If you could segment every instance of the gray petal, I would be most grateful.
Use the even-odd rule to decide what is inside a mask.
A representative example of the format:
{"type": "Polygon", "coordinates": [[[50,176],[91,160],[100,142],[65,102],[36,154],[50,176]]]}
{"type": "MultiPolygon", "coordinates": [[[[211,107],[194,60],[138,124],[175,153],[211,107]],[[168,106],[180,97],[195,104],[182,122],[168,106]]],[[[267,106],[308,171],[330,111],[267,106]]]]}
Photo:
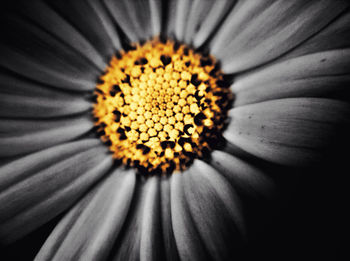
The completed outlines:
{"type": "Polygon", "coordinates": [[[313,98],[291,98],[268,101],[239,107],[232,109],[229,113],[231,120],[226,131],[224,132],[224,136],[230,143],[234,144],[253,155],[272,162],[290,166],[303,166],[317,163],[326,156],[330,147],[334,145],[337,140],[338,131],[344,128],[349,122],[349,115],[350,109],[348,104],[344,102],[329,99],[313,98]]]}
{"type": "Polygon", "coordinates": [[[135,185],[135,173],[132,171],[123,171],[118,169],[112,173],[90,192],[81,199],[64,217],[55,228],[42,247],[35,260],[92,260],[90,261],[105,260],[108,256],[109,252],[113,246],[114,242],[121,230],[128,212],[133,194],[135,185]]]}
{"type": "MultiPolygon", "coordinates": [[[[61,123],[63,125],[58,125],[51,123],[52,127],[51,128],[43,129],[42,130],[38,129],[31,131],[19,133],[6,133],[6,135],[0,135],[0,145],[1,149],[0,153],[0,157],[9,156],[13,156],[35,151],[42,149],[65,142],[72,140],[88,132],[93,127],[93,123],[91,122],[90,118],[85,116],[77,117],[69,119],[56,121],[57,124],[61,123]]],[[[25,122],[24,120],[22,124],[25,122]]]]}
{"type": "Polygon", "coordinates": [[[273,1],[243,1],[239,2],[228,16],[228,18],[212,41],[211,46],[211,53],[221,60],[222,64],[222,68],[225,73],[235,73],[252,68],[276,58],[298,45],[320,30],[347,8],[348,3],[344,1],[337,2],[328,0],[323,1],[307,2],[300,0],[296,1],[285,2],[273,1]]]}
{"type": "Polygon", "coordinates": [[[179,260],[179,256],[175,240],[173,227],[172,223],[171,200],[170,193],[171,195],[170,186],[170,182],[171,178],[166,177],[162,177],[160,186],[161,192],[161,216],[163,236],[165,251],[166,260],[173,261],[179,260]]]}
{"type": "MultiPolygon", "coordinates": [[[[24,236],[40,226],[44,224],[62,212],[78,199],[86,190],[106,173],[112,165],[113,161],[111,156],[107,154],[105,146],[100,145],[100,147],[95,147],[79,153],[73,154],[68,158],[53,163],[42,169],[38,169],[34,166],[34,171],[29,173],[25,170],[19,173],[19,176],[9,181],[7,179],[9,175],[5,175],[4,182],[10,185],[0,192],[0,205],[2,206],[0,212],[0,242],[9,243],[24,236]],[[24,178],[20,176],[23,172],[24,178]]],[[[11,168],[3,166],[6,170],[11,168]]],[[[54,158],[56,153],[53,153],[54,158]]]]}
{"type": "Polygon", "coordinates": [[[245,193],[252,194],[258,197],[269,197],[274,188],[274,185],[272,181],[263,171],[240,159],[228,153],[221,151],[216,150],[211,153],[211,165],[218,170],[221,174],[225,176],[232,185],[234,187],[245,193]]]}
{"type": "Polygon", "coordinates": [[[283,98],[302,97],[325,97],[344,98],[349,92],[348,87],[350,80],[350,67],[348,64],[350,57],[350,49],[335,50],[310,54],[282,61],[238,76],[231,88],[236,95],[235,106],[240,106],[263,101],[283,98]]]}
{"type": "Polygon", "coordinates": [[[235,252],[239,252],[242,236],[245,236],[245,228],[239,200],[233,188],[224,177],[209,165],[197,159],[189,170],[189,174],[184,176],[184,189],[190,212],[193,218],[194,225],[196,226],[201,237],[213,260],[229,260],[235,252]]]}
{"type": "Polygon", "coordinates": [[[208,254],[197,229],[195,225],[195,221],[191,215],[187,201],[185,197],[184,190],[184,185],[185,181],[184,179],[185,175],[189,175],[188,171],[181,173],[176,173],[172,175],[171,180],[171,208],[173,229],[177,247],[179,255],[181,260],[186,261],[197,261],[208,260],[208,254]]]}

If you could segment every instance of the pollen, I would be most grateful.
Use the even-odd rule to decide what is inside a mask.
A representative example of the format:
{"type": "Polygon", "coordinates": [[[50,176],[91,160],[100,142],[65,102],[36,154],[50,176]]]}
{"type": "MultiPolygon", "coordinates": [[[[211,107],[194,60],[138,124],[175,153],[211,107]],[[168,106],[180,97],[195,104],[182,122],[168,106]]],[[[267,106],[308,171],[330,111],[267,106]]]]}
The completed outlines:
{"type": "Polygon", "coordinates": [[[170,39],[162,40],[155,38],[143,43],[135,43],[114,55],[104,73],[100,78],[94,92],[93,116],[95,123],[96,132],[109,148],[114,158],[128,167],[134,167],[142,174],[168,174],[184,170],[191,165],[195,158],[203,158],[214,148],[225,126],[228,111],[231,106],[233,95],[229,88],[229,84],[214,57],[196,51],[185,45],[170,39]]]}

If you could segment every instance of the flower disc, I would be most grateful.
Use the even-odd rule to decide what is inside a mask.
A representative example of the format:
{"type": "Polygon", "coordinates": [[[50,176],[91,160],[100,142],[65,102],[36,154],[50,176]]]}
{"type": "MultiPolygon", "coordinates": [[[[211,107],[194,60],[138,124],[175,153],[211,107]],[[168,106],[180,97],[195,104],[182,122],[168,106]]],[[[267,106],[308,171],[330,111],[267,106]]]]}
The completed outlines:
{"type": "Polygon", "coordinates": [[[110,64],[95,90],[94,99],[95,103],[93,113],[95,121],[96,129],[102,140],[109,146],[114,158],[120,160],[126,165],[137,168],[141,173],[171,173],[177,170],[183,170],[192,163],[194,158],[201,158],[210,151],[217,141],[225,125],[225,120],[232,101],[232,95],[230,91],[218,64],[213,57],[201,54],[186,46],[172,40],[162,41],[154,39],[142,44],[135,44],[116,54],[111,60],[110,64]]]}

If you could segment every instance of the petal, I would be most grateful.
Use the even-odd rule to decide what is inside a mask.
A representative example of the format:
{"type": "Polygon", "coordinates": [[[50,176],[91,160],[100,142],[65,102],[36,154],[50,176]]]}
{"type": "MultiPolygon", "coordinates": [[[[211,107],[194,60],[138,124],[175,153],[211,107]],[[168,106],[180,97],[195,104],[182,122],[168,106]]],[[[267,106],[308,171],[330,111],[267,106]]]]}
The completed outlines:
{"type": "Polygon", "coordinates": [[[230,111],[229,115],[232,119],[224,133],[224,137],[230,142],[240,147],[244,150],[251,154],[266,160],[285,165],[294,166],[299,166],[313,164],[320,161],[326,154],[330,146],[334,145],[336,136],[348,124],[350,108],[348,104],[344,102],[334,100],[317,98],[291,98],[287,99],[274,100],[235,108],[230,111]]]}
{"type": "Polygon", "coordinates": [[[105,30],[113,44],[115,50],[121,49],[121,41],[118,34],[112,19],[108,13],[108,11],[105,7],[103,3],[100,1],[91,0],[87,0],[87,1],[94,11],[100,20],[105,30]]]}
{"type": "Polygon", "coordinates": [[[209,11],[213,4],[213,2],[207,1],[194,0],[192,4],[191,8],[188,8],[188,14],[187,25],[184,29],[183,27],[184,32],[183,41],[186,43],[191,43],[192,38],[196,31],[199,27],[204,18],[209,11]]]}
{"type": "Polygon", "coordinates": [[[149,0],[150,10],[150,14],[152,31],[153,35],[158,35],[161,33],[162,19],[162,12],[161,14],[162,8],[162,1],[160,0],[149,0]]]}
{"type": "Polygon", "coordinates": [[[200,160],[196,160],[193,165],[189,170],[189,174],[184,177],[184,190],[188,204],[189,210],[193,218],[194,223],[197,228],[200,235],[213,260],[228,260],[234,254],[238,255],[239,245],[239,240],[244,233],[244,223],[240,208],[240,203],[231,185],[214,169],[200,160]]]}
{"type": "Polygon", "coordinates": [[[34,24],[13,15],[8,17],[3,23],[7,27],[5,40],[0,43],[0,65],[5,68],[11,71],[42,83],[68,90],[83,91],[92,90],[95,86],[95,81],[105,66],[99,69],[87,62],[85,58],[80,55],[75,51],[68,47],[58,39],[34,24]]]}
{"type": "Polygon", "coordinates": [[[175,240],[173,227],[172,222],[171,201],[170,192],[171,194],[170,185],[170,179],[167,177],[162,177],[160,186],[161,192],[161,201],[160,199],[161,207],[160,205],[161,211],[161,217],[163,236],[164,243],[166,260],[170,260],[172,261],[179,260],[179,256],[175,240]]]}
{"type": "Polygon", "coordinates": [[[153,260],[162,260],[161,255],[162,244],[161,239],[161,230],[158,224],[160,223],[160,213],[159,206],[160,208],[159,195],[159,177],[150,177],[145,186],[145,197],[143,205],[141,224],[140,255],[140,261],[153,260]]]}
{"type": "Polygon", "coordinates": [[[189,174],[187,170],[183,173],[176,173],[172,175],[171,180],[171,205],[172,223],[177,247],[179,255],[181,260],[185,261],[190,260],[194,261],[207,260],[208,256],[207,252],[199,235],[199,233],[196,227],[193,219],[189,211],[189,207],[186,200],[184,192],[184,185],[185,181],[184,177],[189,174]]]}
{"type": "Polygon", "coordinates": [[[166,29],[167,35],[174,36],[177,40],[182,41],[184,40],[184,36],[185,30],[189,16],[190,11],[192,7],[192,2],[194,1],[186,0],[179,0],[177,1],[170,1],[169,6],[167,21],[167,27],[166,29]]]}
{"type": "Polygon", "coordinates": [[[299,0],[297,1],[284,2],[274,1],[243,1],[239,2],[229,15],[229,17],[224,23],[217,35],[213,39],[211,46],[211,50],[212,54],[221,60],[224,73],[233,73],[245,70],[267,62],[285,53],[304,41],[314,34],[318,32],[348,7],[348,3],[344,1],[332,1],[328,0],[309,2],[299,0]]]}
{"type": "MultiPolygon", "coordinates": [[[[106,58],[98,52],[94,46],[95,42],[87,41],[89,40],[81,32],[81,27],[77,29],[76,24],[72,23],[71,17],[67,18],[66,14],[61,15],[52,7],[46,2],[42,0],[35,0],[21,5],[21,9],[22,13],[32,19],[37,23],[63,42],[68,45],[67,48],[72,48],[77,53],[87,59],[88,62],[94,65],[102,71],[106,65],[104,59],[106,58]]],[[[91,12],[87,15],[90,21],[86,28],[86,29],[93,30],[96,26],[97,23],[95,18],[91,12]]],[[[80,10],[74,14],[77,16],[83,11],[84,4],[83,6],[84,1],[73,1],[80,4],[80,10]]],[[[100,37],[103,31],[103,25],[100,28],[100,37]]],[[[66,9],[66,13],[73,8],[71,7],[66,9]]]]}
{"type": "MultiPolygon", "coordinates": [[[[43,169],[39,169],[35,166],[32,167],[34,172],[25,170],[19,173],[15,180],[4,178],[6,183],[10,183],[0,194],[0,205],[2,206],[0,212],[0,240],[5,243],[10,243],[24,236],[47,222],[69,207],[73,203],[90,187],[108,171],[112,165],[113,161],[111,156],[107,154],[107,150],[104,146],[100,145],[99,146],[74,154],[67,158],[43,167],[43,169]]],[[[4,166],[5,169],[11,169],[8,166],[4,166]]],[[[18,159],[19,165],[22,159],[18,159]]],[[[9,164],[15,164],[15,162],[9,164]]]]}
{"type": "Polygon", "coordinates": [[[139,177],[138,183],[136,186],[136,192],[130,213],[127,218],[121,234],[116,241],[111,260],[163,260],[160,255],[163,247],[161,244],[161,232],[158,225],[160,221],[159,206],[159,176],[154,176],[152,177],[139,177]]]}
{"type": "Polygon", "coordinates": [[[114,242],[122,228],[129,209],[135,186],[135,173],[132,171],[122,171],[119,169],[113,172],[105,179],[92,191],[83,197],[65,216],[58,224],[44,244],[37,256],[35,260],[105,260],[108,256],[109,252],[113,246],[114,242]]]}
{"type": "Polygon", "coordinates": [[[85,112],[91,108],[91,103],[84,99],[83,97],[66,95],[49,97],[12,95],[13,94],[1,94],[0,99],[0,117],[28,118],[48,118],[62,116],[67,116],[85,112]]]}
{"type": "MultiPolygon", "coordinates": [[[[38,129],[31,131],[19,133],[12,133],[7,132],[6,135],[0,135],[0,146],[1,148],[0,157],[9,156],[13,156],[35,151],[72,140],[86,133],[93,128],[93,124],[88,116],[81,116],[68,119],[60,120],[49,120],[47,124],[53,126],[50,128],[42,129],[38,129]]],[[[35,124],[34,121],[24,121],[20,121],[20,125],[27,124],[35,124]]],[[[9,120],[10,124],[15,124],[9,120]]],[[[30,125],[25,127],[30,129],[30,125]]],[[[6,119],[3,123],[6,124],[6,119]]]]}
{"type": "Polygon", "coordinates": [[[34,132],[38,132],[57,128],[76,124],[78,119],[82,118],[81,116],[79,117],[68,117],[53,119],[25,119],[1,118],[0,133],[0,139],[4,137],[18,136],[22,134],[31,134],[34,132]]]}
{"type": "Polygon", "coordinates": [[[230,10],[234,7],[235,1],[228,0],[216,1],[203,1],[199,0],[197,10],[195,7],[191,10],[189,25],[186,33],[186,37],[191,37],[193,40],[193,45],[198,48],[204,44],[210,37],[215,31],[215,30],[225,18],[230,10]],[[192,36],[190,31],[194,30],[193,27],[194,27],[196,31],[192,36]]]}
{"type": "Polygon", "coordinates": [[[265,197],[270,195],[272,190],[274,189],[272,181],[264,172],[248,163],[228,153],[221,151],[216,150],[211,153],[211,159],[210,164],[222,174],[236,189],[243,192],[243,193],[255,195],[259,197],[263,196],[265,197]]]}
{"type": "Polygon", "coordinates": [[[341,14],[325,28],[322,31],[308,39],[304,42],[280,58],[285,59],[290,58],[312,53],[336,49],[349,48],[350,44],[350,38],[348,37],[350,33],[350,9],[341,14]]]}
{"type": "Polygon", "coordinates": [[[146,1],[131,1],[123,0],[119,1],[109,0],[104,0],[104,2],[117,24],[120,26],[131,42],[137,42],[141,40],[144,40],[152,36],[152,21],[151,17],[150,4],[146,1]]]}
{"type": "Polygon", "coordinates": [[[6,71],[0,70],[0,93],[15,95],[20,96],[41,97],[57,99],[61,100],[74,97],[80,97],[82,96],[75,93],[60,89],[52,87],[53,86],[44,85],[21,76],[17,74],[6,71]]]}
{"type": "Polygon", "coordinates": [[[83,139],[85,140],[71,142],[49,148],[26,156],[21,158],[1,167],[0,170],[0,191],[5,189],[16,183],[18,183],[36,173],[44,169],[57,162],[62,161],[74,155],[85,151],[92,148],[99,146],[101,143],[99,139],[83,139]]]}
{"type": "Polygon", "coordinates": [[[276,63],[267,67],[243,74],[237,77],[231,88],[236,95],[235,106],[239,106],[268,100],[293,97],[330,97],[341,98],[346,97],[349,92],[348,87],[350,80],[350,68],[348,64],[350,57],[350,49],[344,49],[342,50],[335,50],[311,54],[276,63]]]}
{"type": "MultiPolygon", "coordinates": [[[[52,1],[51,3],[54,10],[60,14],[80,33],[84,38],[88,40],[91,45],[96,49],[101,56],[104,62],[108,63],[109,59],[115,51],[115,49],[108,34],[106,32],[103,24],[96,13],[91,5],[86,1],[52,1]]],[[[105,64],[102,63],[100,68],[104,68],[105,64]]]]}

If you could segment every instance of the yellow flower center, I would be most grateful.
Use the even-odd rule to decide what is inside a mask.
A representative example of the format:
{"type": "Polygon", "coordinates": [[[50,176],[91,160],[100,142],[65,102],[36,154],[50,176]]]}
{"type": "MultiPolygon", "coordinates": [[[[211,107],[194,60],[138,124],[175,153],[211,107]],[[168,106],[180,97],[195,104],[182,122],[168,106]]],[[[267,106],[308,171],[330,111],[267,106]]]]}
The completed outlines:
{"type": "Polygon", "coordinates": [[[227,111],[231,107],[232,95],[215,59],[207,55],[203,55],[184,45],[171,40],[160,41],[156,38],[143,44],[135,43],[113,57],[104,75],[102,75],[94,93],[94,105],[93,114],[95,122],[95,128],[103,141],[109,146],[114,158],[131,167],[135,167],[142,173],[151,174],[155,173],[162,174],[183,170],[191,164],[194,158],[204,157],[212,148],[224,127],[227,111]]]}

